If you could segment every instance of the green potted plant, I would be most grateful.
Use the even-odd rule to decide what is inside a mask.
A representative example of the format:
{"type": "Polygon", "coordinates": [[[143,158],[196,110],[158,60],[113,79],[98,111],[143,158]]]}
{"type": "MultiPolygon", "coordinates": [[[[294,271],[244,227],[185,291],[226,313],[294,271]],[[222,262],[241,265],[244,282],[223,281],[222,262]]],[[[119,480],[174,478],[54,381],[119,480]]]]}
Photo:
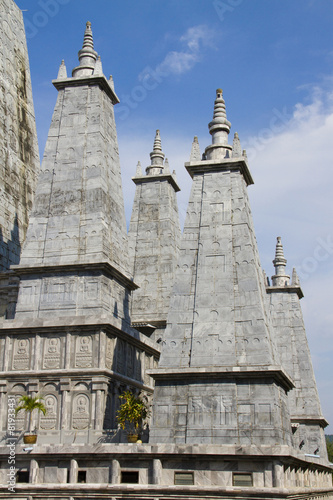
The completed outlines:
{"type": "Polygon", "coordinates": [[[28,414],[28,433],[24,433],[23,440],[25,444],[35,444],[37,439],[37,434],[32,432],[31,425],[32,427],[32,412],[36,410],[43,413],[45,415],[47,411],[42,401],[43,397],[36,395],[38,396],[33,397],[26,395],[24,395],[20,398],[18,406],[15,409],[15,416],[22,410],[28,414]]]}
{"type": "Polygon", "coordinates": [[[123,430],[127,429],[127,434],[128,442],[137,442],[139,437],[139,433],[142,428],[144,420],[149,417],[150,412],[145,403],[139,396],[135,396],[131,391],[126,391],[118,397],[124,401],[117,412],[117,419],[118,423],[123,430]]]}

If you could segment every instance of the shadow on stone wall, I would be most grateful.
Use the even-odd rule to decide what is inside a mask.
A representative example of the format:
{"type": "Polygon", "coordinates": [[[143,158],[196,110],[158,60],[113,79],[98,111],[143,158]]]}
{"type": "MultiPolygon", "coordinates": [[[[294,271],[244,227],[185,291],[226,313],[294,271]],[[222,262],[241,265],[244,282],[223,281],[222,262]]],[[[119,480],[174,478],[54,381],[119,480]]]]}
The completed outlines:
{"type": "Polygon", "coordinates": [[[10,239],[6,242],[4,241],[2,228],[0,226],[0,272],[9,270],[10,266],[19,264],[21,253],[20,233],[18,217],[16,212],[10,239]]]}

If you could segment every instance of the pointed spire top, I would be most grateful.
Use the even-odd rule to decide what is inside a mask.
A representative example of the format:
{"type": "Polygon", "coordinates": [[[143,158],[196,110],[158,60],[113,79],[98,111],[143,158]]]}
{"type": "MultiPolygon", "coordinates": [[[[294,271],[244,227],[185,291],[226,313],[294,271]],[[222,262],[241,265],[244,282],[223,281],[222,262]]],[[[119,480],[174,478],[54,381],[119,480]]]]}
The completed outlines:
{"type": "Polygon", "coordinates": [[[103,75],[103,72],[101,58],[102,57],[98,56],[95,66],[94,73],[92,74],[97,75],[103,75]]]}
{"type": "Polygon", "coordinates": [[[216,91],[216,97],[214,107],[213,119],[208,125],[210,134],[212,135],[212,144],[206,148],[205,152],[208,160],[213,159],[224,159],[226,156],[226,150],[230,150],[233,148],[228,143],[228,135],[230,131],[231,123],[227,120],[225,102],[223,98],[223,94],[222,89],[218,88],[216,91]]]}
{"type": "Polygon", "coordinates": [[[161,142],[160,134],[160,130],[157,129],[156,131],[155,140],[154,138],[153,152],[162,151],[161,142]]]}
{"type": "Polygon", "coordinates": [[[109,80],[109,84],[113,91],[114,90],[115,90],[113,77],[114,76],[110,75],[109,80]]]}
{"type": "Polygon", "coordinates": [[[277,239],[275,258],[273,261],[273,264],[275,268],[275,274],[272,278],[272,282],[273,286],[285,286],[289,284],[290,277],[286,273],[286,265],[287,261],[284,256],[283,248],[280,235],[277,239]]]}
{"type": "Polygon", "coordinates": [[[213,136],[213,144],[218,143],[223,141],[219,140],[214,140],[214,139],[221,138],[221,132],[225,132],[229,135],[231,124],[227,119],[225,102],[223,98],[223,93],[222,89],[216,89],[216,97],[214,105],[214,109],[213,120],[209,124],[209,133],[213,136]]]}
{"type": "Polygon", "coordinates": [[[59,68],[57,79],[66,79],[67,77],[67,72],[64,60],[63,59],[59,68]]]}
{"type": "Polygon", "coordinates": [[[168,160],[166,157],[164,164],[164,173],[166,174],[170,174],[170,169],[168,160]]]}
{"type": "Polygon", "coordinates": [[[150,166],[146,168],[146,171],[147,175],[154,175],[159,174],[163,172],[163,163],[165,156],[162,150],[161,140],[160,135],[160,131],[156,129],[156,133],[154,141],[153,150],[150,154],[151,161],[151,165],[150,166]]]}
{"type": "Polygon", "coordinates": [[[200,149],[199,145],[198,138],[196,135],[193,140],[191,152],[190,157],[190,162],[195,161],[200,161],[201,159],[200,149]]]}
{"type": "Polygon", "coordinates": [[[141,177],[143,175],[142,170],[141,163],[142,162],[138,161],[136,169],[136,177],[141,177]]]}
{"type": "Polygon", "coordinates": [[[242,152],[241,145],[238,134],[239,133],[235,132],[233,142],[232,153],[232,157],[240,157],[242,156],[242,152]]]}
{"type": "Polygon", "coordinates": [[[93,38],[91,27],[91,23],[88,21],[86,24],[86,29],[85,29],[83,45],[81,49],[78,54],[79,62],[79,66],[75,68],[72,73],[72,77],[77,77],[91,75],[93,74],[97,57],[97,53],[94,49],[93,38]]]}
{"type": "Polygon", "coordinates": [[[292,273],[292,286],[300,286],[300,281],[297,273],[296,268],[293,268],[292,273]]]}

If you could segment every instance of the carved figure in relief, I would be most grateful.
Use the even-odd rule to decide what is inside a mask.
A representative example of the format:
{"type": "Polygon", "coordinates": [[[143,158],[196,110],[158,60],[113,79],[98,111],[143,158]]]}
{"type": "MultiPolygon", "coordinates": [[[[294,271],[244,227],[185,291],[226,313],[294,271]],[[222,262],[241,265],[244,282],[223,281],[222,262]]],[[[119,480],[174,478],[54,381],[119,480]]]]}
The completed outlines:
{"type": "Polygon", "coordinates": [[[75,366],[83,368],[92,366],[92,341],[91,337],[87,336],[83,337],[77,337],[76,359],[75,366]]]}
{"type": "Polygon", "coordinates": [[[89,424],[89,400],[87,396],[83,394],[78,394],[80,395],[75,396],[74,401],[73,424],[73,428],[82,430],[87,428],[89,424]]]}
{"type": "Polygon", "coordinates": [[[58,405],[57,398],[53,395],[48,395],[44,398],[46,410],[46,414],[41,416],[40,427],[41,429],[50,430],[55,429],[56,427],[57,413],[57,409],[58,405]]]}
{"type": "Polygon", "coordinates": [[[45,339],[44,362],[44,367],[47,368],[59,368],[60,366],[60,339],[58,338],[52,338],[48,339],[49,338],[45,339]]]}
{"type": "Polygon", "coordinates": [[[16,369],[20,369],[24,370],[29,368],[29,351],[30,343],[28,339],[16,339],[15,350],[14,348],[13,364],[13,368],[16,369]]]}
{"type": "Polygon", "coordinates": [[[26,354],[27,350],[27,341],[24,339],[23,339],[19,341],[18,344],[17,354],[26,354]]]}

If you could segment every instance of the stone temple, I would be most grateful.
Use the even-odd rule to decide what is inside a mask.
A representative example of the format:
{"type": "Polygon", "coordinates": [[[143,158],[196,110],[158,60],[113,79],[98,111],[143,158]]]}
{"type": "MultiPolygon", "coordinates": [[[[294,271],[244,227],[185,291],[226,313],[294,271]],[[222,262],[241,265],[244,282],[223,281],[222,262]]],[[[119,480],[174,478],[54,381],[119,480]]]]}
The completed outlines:
{"type": "Polygon", "coordinates": [[[327,424],[321,409],[300,307],[303,292],[295,269],[288,275],[281,237],[277,237],[273,275],[270,282],[261,268],[247,191],[253,180],[237,132],[229,143],[230,124],[221,88],[212,97],[212,119],[208,127],[212,142],[202,152],[195,136],[187,168],[192,187],[184,228],[181,235],[176,195],[180,188],[163,151],[160,130],[156,131],[149,163],[144,172],[139,163],[133,180],[136,190],[128,234],[126,226],[114,110],[119,101],[111,78],[104,77],[101,60],[94,48],[91,24],[87,22],[78,64],[69,75],[63,61],[53,85],[59,91],[41,167],[39,165],[28,59],[21,12],[12,0],[0,0],[0,93],[0,252],[1,258],[0,295],[0,500],[157,499],[333,499],[332,467],[327,458],[324,429],[327,424]],[[124,389],[140,395],[152,409],[149,425],[139,443],[127,443],[126,434],[117,426],[116,415],[124,389]],[[8,403],[25,395],[43,395],[47,412],[32,415],[38,437],[36,445],[23,445],[23,434],[27,427],[26,416],[20,411],[11,432],[8,403]],[[13,448],[15,452],[15,492],[8,489],[13,448]]]}

